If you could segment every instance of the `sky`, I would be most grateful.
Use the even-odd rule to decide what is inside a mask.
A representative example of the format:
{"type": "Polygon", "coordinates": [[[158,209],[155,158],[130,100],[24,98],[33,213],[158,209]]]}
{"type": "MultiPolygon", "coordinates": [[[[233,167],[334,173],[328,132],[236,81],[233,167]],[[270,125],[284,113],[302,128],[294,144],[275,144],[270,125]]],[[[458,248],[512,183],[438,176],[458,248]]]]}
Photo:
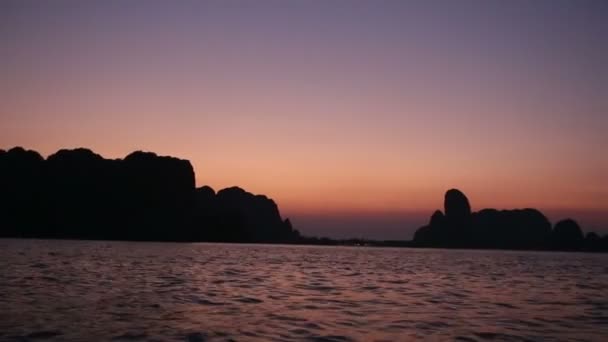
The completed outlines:
{"type": "Polygon", "coordinates": [[[568,216],[577,219],[584,229],[608,233],[608,11],[608,1],[562,0],[514,1],[356,1],[230,1],[51,1],[5,0],[0,2],[0,149],[23,145],[46,156],[62,148],[88,147],[107,158],[120,158],[137,149],[189,159],[195,168],[197,185],[211,185],[215,190],[234,185],[272,197],[300,231],[312,235],[390,239],[410,238],[435,209],[442,209],[445,190],[459,187],[470,199],[473,209],[536,207],[554,221],[568,216]]]}

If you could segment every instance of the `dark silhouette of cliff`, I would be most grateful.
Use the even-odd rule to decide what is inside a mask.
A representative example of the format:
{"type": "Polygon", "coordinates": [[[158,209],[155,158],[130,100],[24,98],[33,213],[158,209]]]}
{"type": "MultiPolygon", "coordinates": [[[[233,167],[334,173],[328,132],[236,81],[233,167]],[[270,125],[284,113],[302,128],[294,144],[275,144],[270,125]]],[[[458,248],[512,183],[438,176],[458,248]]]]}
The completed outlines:
{"type": "Polygon", "coordinates": [[[553,229],[547,218],[539,211],[532,208],[508,210],[484,209],[477,212],[471,212],[469,201],[461,191],[454,189],[446,191],[444,205],[445,216],[440,210],[435,211],[431,217],[429,224],[418,229],[414,237],[414,245],[424,247],[473,248],[530,249],[577,250],[597,251],[608,250],[608,236],[601,238],[595,233],[591,232],[584,237],[581,229],[574,220],[568,219],[558,222],[553,229]]]}
{"type": "Polygon", "coordinates": [[[88,149],[61,150],[45,159],[36,152],[17,147],[7,151],[0,150],[0,236],[16,237],[143,240],[166,241],[282,242],[292,242],[299,239],[299,232],[293,229],[289,220],[282,220],[276,203],[265,196],[254,195],[236,187],[222,190],[217,193],[209,187],[195,188],[195,178],[193,169],[189,161],[170,157],[163,157],[147,152],[134,152],[122,159],[112,160],[104,158],[88,149]]]}
{"type": "Polygon", "coordinates": [[[211,187],[206,186],[196,189],[196,208],[194,219],[194,226],[207,228],[196,230],[195,240],[203,241],[248,242],[296,242],[300,236],[299,232],[292,227],[289,219],[282,220],[278,207],[274,201],[263,195],[254,195],[238,187],[233,187],[221,190],[216,193],[211,187]]]}
{"type": "Polygon", "coordinates": [[[36,152],[17,147],[0,153],[0,222],[2,229],[2,234],[12,236],[19,234],[31,234],[37,230],[43,222],[44,207],[42,181],[44,159],[36,152]]]}
{"type": "Polygon", "coordinates": [[[551,243],[553,248],[565,250],[577,250],[582,248],[584,244],[584,238],[583,233],[577,222],[571,219],[566,219],[560,221],[555,224],[551,238],[551,243]]]}

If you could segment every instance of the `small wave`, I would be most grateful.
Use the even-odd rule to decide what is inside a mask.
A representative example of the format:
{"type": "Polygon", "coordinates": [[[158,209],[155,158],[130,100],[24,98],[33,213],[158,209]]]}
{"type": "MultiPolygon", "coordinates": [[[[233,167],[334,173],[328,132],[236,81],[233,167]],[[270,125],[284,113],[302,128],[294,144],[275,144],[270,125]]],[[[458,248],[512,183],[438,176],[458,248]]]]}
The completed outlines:
{"type": "Polygon", "coordinates": [[[473,334],[479,338],[491,340],[514,341],[519,341],[526,340],[522,338],[522,337],[514,335],[500,333],[492,332],[478,332],[473,334]]]}
{"type": "Polygon", "coordinates": [[[41,276],[39,279],[50,282],[59,282],[59,279],[55,277],[49,276],[41,276]]]}
{"type": "Polygon", "coordinates": [[[225,304],[221,302],[217,302],[205,299],[197,299],[196,302],[198,304],[204,305],[208,305],[215,306],[223,305],[225,304]]]}
{"type": "Polygon", "coordinates": [[[233,268],[224,270],[223,275],[228,276],[232,276],[241,275],[243,273],[242,271],[237,269],[231,269],[233,268]]]}
{"type": "Polygon", "coordinates": [[[144,340],[148,338],[148,335],[144,333],[134,333],[128,332],[114,337],[111,339],[117,341],[128,340],[144,340]]]}
{"type": "Polygon", "coordinates": [[[25,336],[27,340],[28,339],[48,339],[63,335],[63,333],[59,331],[39,331],[37,332],[33,332],[25,336]]]}
{"type": "Polygon", "coordinates": [[[371,285],[369,286],[365,286],[361,288],[362,290],[369,291],[376,290],[380,288],[379,286],[375,286],[371,285]]]}
{"type": "Polygon", "coordinates": [[[236,301],[243,303],[254,304],[261,303],[264,301],[259,299],[250,297],[239,297],[241,298],[237,298],[236,301]]]}
{"type": "Polygon", "coordinates": [[[330,335],[326,336],[315,336],[310,338],[309,341],[320,342],[347,342],[354,341],[354,340],[346,336],[336,335],[330,335]]]}
{"type": "Polygon", "coordinates": [[[307,320],[302,318],[276,314],[272,313],[267,315],[268,318],[273,319],[280,320],[280,321],[299,322],[305,321],[307,320]]]}
{"type": "Polygon", "coordinates": [[[337,324],[342,326],[353,327],[357,325],[358,323],[354,321],[341,321],[337,322],[337,324]]]}
{"type": "Polygon", "coordinates": [[[300,328],[296,328],[289,331],[290,334],[295,335],[308,335],[311,333],[308,330],[300,328]]]}
{"type": "Polygon", "coordinates": [[[318,284],[307,284],[309,285],[304,285],[300,287],[300,288],[308,290],[313,290],[323,292],[329,292],[334,290],[337,289],[331,286],[327,286],[318,284]]]}
{"type": "Polygon", "coordinates": [[[454,340],[459,341],[474,342],[478,341],[477,340],[470,337],[464,336],[458,336],[454,338],[456,339],[454,340]]]}
{"type": "Polygon", "coordinates": [[[319,325],[315,323],[311,322],[308,322],[304,324],[303,327],[314,330],[319,330],[323,328],[319,325]]]}
{"type": "Polygon", "coordinates": [[[191,333],[186,336],[186,340],[189,342],[205,342],[207,339],[207,335],[202,333],[197,332],[195,333],[191,333]]]}

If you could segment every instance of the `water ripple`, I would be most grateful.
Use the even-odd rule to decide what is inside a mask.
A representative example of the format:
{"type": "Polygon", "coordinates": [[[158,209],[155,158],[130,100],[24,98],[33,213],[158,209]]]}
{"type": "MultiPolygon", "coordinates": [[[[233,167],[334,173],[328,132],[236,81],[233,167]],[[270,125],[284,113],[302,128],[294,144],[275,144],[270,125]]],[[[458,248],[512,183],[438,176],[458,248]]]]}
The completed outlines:
{"type": "Polygon", "coordinates": [[[403,340],[522,341],[530,340],[567,341],[606,341],[608,334],[608,254],[476,251],[209,244],[194,244],[13,240],[0,241],[0,340],[33,341],[72,341],[95,340],[136,341],[158,340],[189,341],[399,341],[403,340]]]}

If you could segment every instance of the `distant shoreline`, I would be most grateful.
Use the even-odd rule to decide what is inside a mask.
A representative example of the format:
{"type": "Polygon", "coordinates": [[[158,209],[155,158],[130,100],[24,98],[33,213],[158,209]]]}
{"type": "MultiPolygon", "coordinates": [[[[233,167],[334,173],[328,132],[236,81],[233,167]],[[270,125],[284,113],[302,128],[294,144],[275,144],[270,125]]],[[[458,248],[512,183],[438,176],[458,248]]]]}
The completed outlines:
{"type": "Polygon", "coordinates": [[[103,242],[146,243],[189,244],[216,244],[239,245],[256,245],[283,246],[338,247],[377,248],[416,249],[448,250],[499,251],[530,252],[580,253],[601,254],[608,253],[608,250],[571,250],[549,249],[525,249],[503,248],[463,247],[442,247],[438,246],[434,247],[417,245],[411,240],[396,241],[396,240],[387,241],[369,240],[360,240],[364,243],[353,243],[352,240],[340,240],[328,239],[332,242],[326,243],[294,242],[290,243],[270,242],[234,242],[212,241],[173,241],[151,240],[119,240],[97,239],[57,238],[23,237],[10,237],[2,236],[0,240],[39,240],[62,241],[89,242],[103,242]]]}

